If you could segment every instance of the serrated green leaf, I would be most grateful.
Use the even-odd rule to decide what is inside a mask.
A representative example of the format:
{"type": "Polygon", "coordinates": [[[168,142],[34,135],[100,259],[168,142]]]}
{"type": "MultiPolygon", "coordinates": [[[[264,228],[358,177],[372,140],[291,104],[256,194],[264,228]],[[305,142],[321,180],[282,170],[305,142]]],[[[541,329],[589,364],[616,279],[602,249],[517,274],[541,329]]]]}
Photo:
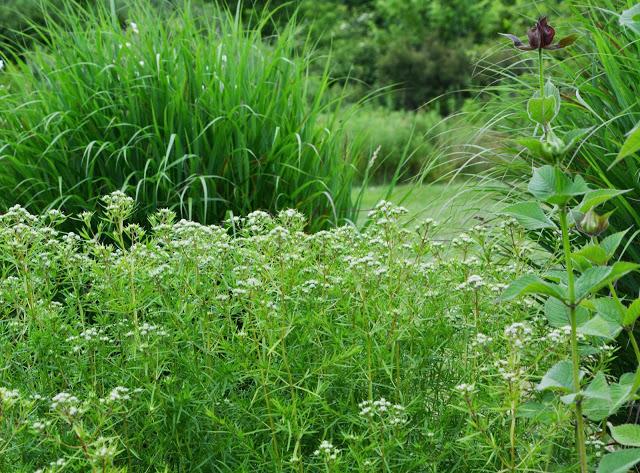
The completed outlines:
{"type": "Polygon", "coordinates": [[[596,473],[627,473],[636,465],[640,462],[640,448],[633,448],[629,449],[625,449],[606,454],[601,460],[596,473]]]}
{"type": "Polygon", "coordinates": [[[599,245],[595,243],[591,243],[584,246],[577,251],[572,254],[576,257],[581,257],[586,259],[592,263],[596,265],[605,265],[608,261],[608,255],[605,249],[599,245]]]}
{"type": "MultiPolygon", "coordinates": [[[[567,360],[564,360],[557,363],[547,371],[536,388],[538,390],[552,390],[570,393],[576,391],[573,381],[573,370],[571,361],[567,360]]],[[[585,374],[581,373],[580,378],[585,374]]]]}
{"type": "Polygon", "coordinates": [[[628,230],[624,230],[613,234],[608,236],[601,241],[600,245],[605,251],[607,253],[608,259],[611,259],[615,254],[625,235],[627,234],[628,230]]]}
{"type": "Polygon", "coordinates": [[[628,192],[628,190],[606,189],[598,189],[596,190],[591,190],[585,194],[581,203],[577,206],[575,210],[581,213],[586,213],[591,209],[615,197],[628,192]]]}
{"type": "Polygon", "coordinates": [[[622,329],[620,324],[604,318],[600,315],[596,315],[586,322],[577,328],[578,333],[585,335],[603,338],[611,340],[615,339],[622,329]]]}
{"type": "MultiPolygon", "coordinates": [[[[570,325],[570,312],[568,307],[561,301],[555,298],[549,298],[545,303],[544,309],[545,315],[550,325],[557,328],[565,327],[565,326],[570,325]]],[[[582,307],[576,307],[576,316],[577,324],[580,325],[588,321],[589,315],[588,311],[582,307]]]]}
{"type": "Polygon", "coordinates": [[[563,205],[570,201],[573,197],[585,194],[590,191],[582,176],[576,176],[573,182],[569,177],[553,166],[546,165],[539,168],[534,169],[533,174],[528,186],[529,192],[537,198],[551,204],[563,205]]]}
{"type": "Polygon", "coordinates": [[[512,216],[525,228],[529,230],[538,230],[548,228],[556,228],[556,226],[553,222],[544,212],[538,203],[532,201],[530,202],[523,202],[508,207],[503,210],[504,214],[512,216]]]}
{"type": "Polygon", "coordinates": [[[622,324],[625,313],[625,309],[623,305],[614,299],[609,297],[601,297],[593,300],[594,310],[605,319],[614,323],[622,324]]]}
{"type": "Polygon", "coordinates": [[[550,283],[536,276],[530,275],[525,275],[511,282],[502,295],[502,300],[507,301],[530,294],[537,294],[550,296],[559,299],[564,299],[564,289],[556,284],[550,283]]]}
{"type": "Polygon", "coordinates": [[[575,284],[575,292],[576,302],[590,294],[596,292],[610,283],[615,281],[627,274],[638,269],[640,265],[627,262],[617,262],[612,266],[597,266],[589,269],[582,274],[577,280],[575,284]]]}
{"type": "Polygon", "coordinates": [[[635,299],[627,309],[624,315],[623,322],[624,326],[631,326],[640,316],[640,299],[635,299]]]}
{"type": "Polygon", "coordinates": [[[611,426],[610,429],[612,438],[618,443],[625,446],[640,447],[640,425],[634,424],[623,424],[616,426],[611,426]]]}

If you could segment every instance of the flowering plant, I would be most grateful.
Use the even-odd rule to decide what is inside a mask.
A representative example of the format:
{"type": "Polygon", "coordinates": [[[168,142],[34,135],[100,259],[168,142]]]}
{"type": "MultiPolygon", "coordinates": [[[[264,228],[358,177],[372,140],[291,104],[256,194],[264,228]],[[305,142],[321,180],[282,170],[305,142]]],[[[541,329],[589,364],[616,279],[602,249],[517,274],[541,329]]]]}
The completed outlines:
{"type": "MultiPolygon", "coordinates": [[[[562,254],[562,272],[557,267],[541,276],[525,275],[512,282],[502,295],[504,301],[526,296],[545,298],[544,311],[550,324],[559,328],[568,327],[569,345],[567,356],[549,369],[537,385],[537,390],[555,392],[560,401],[573,410],[577,456],[581,473],[589,472],[591,460],[587,450],[586,428],[590,422],[603,424],[623,406],[636,399],[640,381],[640,370],[622,375],[617,382],[610,384],[604,371],[585,369],[585,355],[599,352],[607,341],[614,340],[624,329],[627,333],[640,367],[640,352],[632,329],[640,313],[640,299],[626,301],[616,293],[615,282],[640,268],[638,264],[613,260],[625,237],[626,231],[600,238],[607,228],[609,214],[599,215],[595,208],[625,192],[617,189],[592,187],[579,175],[569,175],[564,171],[563,160],[587,131],[580,130],[573,131],[560,138],[553,131],[552,122],[560,110],[560,93],[550,80],[545,83],[543,50],[561,49],[574,42],[574,36],[563,39],[557,44],[552,44],[555,32],[544,17],[529,32],[529,46],[525,45],[513,35],[507,35],[520,50],[539,50],[539,89],[528,103],[529,118],[542,130],[541,138],[531,138],[519,141],[529,153],[549,161],[547,165],[534,169],[528,188],[533,199],[507,207],[505,213],[517,219],[532,232],[549,231],[560,233],[562,254]]],[[[640,448],[614,450],[603,457],[599,464],[598,473],[626,472],[640,461],[640,448]]],[[[629,424],[618,426],[609,425],[612,441],[621,446],[640,447],[640,426],[629,424]]]]}

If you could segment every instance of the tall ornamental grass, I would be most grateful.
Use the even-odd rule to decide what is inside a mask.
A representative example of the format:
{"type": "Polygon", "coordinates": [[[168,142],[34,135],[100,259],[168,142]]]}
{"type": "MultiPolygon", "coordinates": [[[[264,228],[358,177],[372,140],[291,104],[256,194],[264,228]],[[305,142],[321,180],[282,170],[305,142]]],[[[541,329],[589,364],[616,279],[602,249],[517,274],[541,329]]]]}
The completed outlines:
{"type": "Polygon", "coordinates": [[[168,206],[182,216],[203,222],[219,222],[228,212],[243,213],[253,210],[295,207],[309,215],[314,228],[352,218],[351,187],[354,172],[349,162],[350,148],[337,118],[341,100],[325,98],[329,80],[327,73],[313,78],[308,71],[315,59],[312,51],[295,39],[292,24],[275,37],[265,37],[261,32],[270,19],[264,18],[249,30],[240,19],[240,15],[218,8],[207,16],[195,16],[188,7],[161,18],[151,6],[139,1],[128,10],[130,18],[124,23],[115,21],[110,7],[84,10],[68,3],[61,22],[50,19],[42,36],[44,46],[26,54],[0,72],[5,87],[0,90],[0,162],[0,208],[18,203],[35,210],[59,207],[70,211],[95,207],[98,196],[118,189],[133,194],[141,212],[168,206]]]}
{"type": "MultiPolygon", "coordinates": [[[[596,2],[574,2],[572,8],[573,14],[559,34],[576,32],[580,36],[570,52],[545,61],[547,68],[557,80],[563,100],[563,107],[556,121],[558,130],[563,131],[587,128],[589,131],[571,156],[562,164],[567,172],[580,174],[591,184],[598,187],[630,190],[608,202],[608,210],[614,211],[610,218],[612,230],[640,229],[640,212],[636,204],[640,196],[640,183],[638,176],[640,159],[637,153],[612,167],[627,136],[640,119],[640,105],[638,98],[640,79],[640,36],[620,21],[620,15],[637,2],[629,0],[604,0],[596,2]]],[[[536,63],[524,57],[510,70],[501,71],[502,77],[500,83],[486,91],[496,96],[488,108],[488,118],[503,138],[516,138],[531,132],[536,127],[528,118],[522,104],[537,86],[536,63]],[[529,124],[522,130],[522,123],[529,124]]],[[[524,183],[530,175],[532,166],[548,164],[544,159],[537,157],[511,159],[513,149],[507,149],[503,159],[498,160],[499,166],[494,169],[499,177],[513,183],[524,183]]],[[[640,243],[632,239],[626,249],[628,259],[640,262],[640,243]]]]}

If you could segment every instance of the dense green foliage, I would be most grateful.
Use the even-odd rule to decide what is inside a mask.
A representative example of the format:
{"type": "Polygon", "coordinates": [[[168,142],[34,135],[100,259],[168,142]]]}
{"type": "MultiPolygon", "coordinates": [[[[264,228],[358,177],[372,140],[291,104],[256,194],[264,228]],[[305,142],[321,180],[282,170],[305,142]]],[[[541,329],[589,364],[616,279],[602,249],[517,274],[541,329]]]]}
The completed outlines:
{"type": "MultiPolygon", "coordinates": [[[[536,305],[531,301],[495,305],[495,298],[510,278],[525,271],[534,247],[525,241],[523,232],[509,222],[496,229],[477,227],[444,246],[432,221],[426,221],[410,233],[398,224],[403,211],[383,202],[371,213],[372,224],[364,234],[348,226],[311,235],[303,233],[304,217],[295,211],[283,211],[274,218],[260,211],[228,222],[225,228],[174,220],[170,211],[154,213],[148,233],[126,221],[133,211],[133,200],[118,192],[104,198],[104,212],[79,216],[85,226],[80,236],[57,231],[64,218],[57,211],[34,217],[16,206],[0,218],[1,289],[0,296],[0,341],[3,363],[0,373],[0,469],[27,472],[62,459],[66,471],[230,471],[407,471],[497,471],[508,454],[510,405],[502,400],[514,386],[508,377],[496,376],[495,364],[518,372],[521,402],[537,399],[538,393],[526,388],[541,370],[557,361],[562,332],[548,327],[541,318],[522,324],[536,305]],[[475,404],[494,440],[493,447],[466,436],[468,416],[459,411],[465,401],[454,388],[460,383],[476,383],[475,404]]],[[[523,419],[518,426],[519,447],[531,452],[523,461],[523,468],[560,467],[566,460],[571,437],[568,425],[541,424],[523,419]]],[[[558,418],[566,418],[568,410],[558,405],[558,418]]]]}
{"type": "Polygon", "coordinates": [[[67,12],[66,21],[49,25],[46,47],[27,52],[25,58],[3,72],[5,86],[1,91],[0,157],[4,169],[0,177],[0,203],[6,208],[17,202],[32,208],[92,209],[100,195],[118,189],[132,192],[142,211],[167,206],[184,216],[203,222],[218,222],[230,211],[237,214],[259,209],[299,208],[309,215],[314,228],[352,218],[351,187],[354,171],[350,163],[351,146],[337,121],[340,99],[327,99],[328,76],[309,77],[309,68],[314,59],[312,52],[293,46],[292,27],[284,29],[274,41],[262,41],[260,29],[246,30],[234,15],[218,9],[213,16],[195,17],[188,12],[179,12],[159,24],[153,10],[140,8],[129,12],[130,19],[123,31],[106,10],[95,12],[67,12]]]}

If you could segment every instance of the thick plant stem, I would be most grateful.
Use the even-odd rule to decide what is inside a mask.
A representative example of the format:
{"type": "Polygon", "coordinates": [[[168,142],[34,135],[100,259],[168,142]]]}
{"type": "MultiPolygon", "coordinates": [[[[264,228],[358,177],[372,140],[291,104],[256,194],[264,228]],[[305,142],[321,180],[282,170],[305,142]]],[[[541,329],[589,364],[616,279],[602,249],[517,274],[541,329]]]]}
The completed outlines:
{"type": "Polygon", "coordinates": [[[578,349],[576,313],[575,284],[575,276],[573,272],[573,268],[571,256],[571,249],[568,231],[567,212],[567,208],[563,206],[560,212],[560,221],[565,262],[567,274],[568,296],[568,302],[570,314],[571,334],[571,354],[572,360],[574,393],[577,394],[575,401],[576,433],[576,446],[579,459],[580,469],[581,473],[588,473],[584,425],[580,394],[580,361],[578,349]]]}

